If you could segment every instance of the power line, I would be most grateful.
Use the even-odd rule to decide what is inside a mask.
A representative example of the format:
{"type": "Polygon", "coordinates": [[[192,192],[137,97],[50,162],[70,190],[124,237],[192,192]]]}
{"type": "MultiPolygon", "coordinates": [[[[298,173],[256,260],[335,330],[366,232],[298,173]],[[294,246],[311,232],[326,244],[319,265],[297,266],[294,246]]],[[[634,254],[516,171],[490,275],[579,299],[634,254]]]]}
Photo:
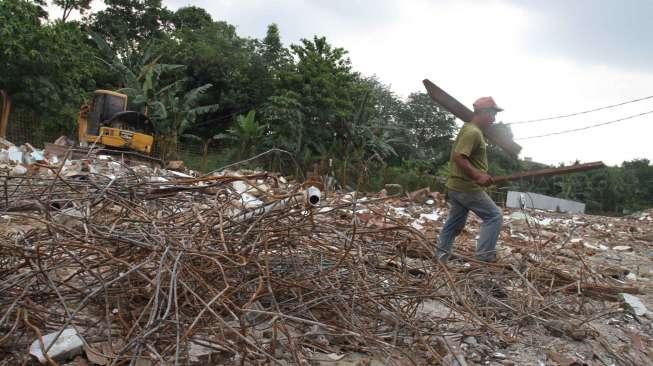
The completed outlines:
{"type": "Polygon", "coordinates": [[[602,126],[619,122],[650,114],[652,114],[653,110],[645,112],[638,114],[629,116],[614,120],[606,122],[591,125],[579,128],[550,133],[541,135],[531,136],[523,138],[518,138],[515,140],[523,140],[532,139],[557,135],[589,129],[602,126]]]}
{"type": "Polygon", "coordinates": [[[636,99],[616,104],[601,107],[589,110],[574,113],[543,118],[530,120],[521,121],[506,123],[508,125],[523,124],[532,123],[550,120],[570,117],[589,113],[593,112],[612,108],[628,104],[646,100],[653,98],[653,95],[645,97],[636,99]]]}

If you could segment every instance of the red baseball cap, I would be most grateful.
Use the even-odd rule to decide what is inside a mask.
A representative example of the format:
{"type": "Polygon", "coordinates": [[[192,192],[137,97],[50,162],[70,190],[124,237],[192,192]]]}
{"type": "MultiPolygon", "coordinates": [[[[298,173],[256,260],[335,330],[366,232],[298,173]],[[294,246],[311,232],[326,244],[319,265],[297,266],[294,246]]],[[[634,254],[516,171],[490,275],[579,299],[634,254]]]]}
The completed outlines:
{"type": "Polygon", "coordinates": [[[499,112],[504,110],[498,106],[491,96],[487,96],[489,97],[482,97],[476,100],[473,104],[474,110],[487,109],[493,109],[499,112]]]}

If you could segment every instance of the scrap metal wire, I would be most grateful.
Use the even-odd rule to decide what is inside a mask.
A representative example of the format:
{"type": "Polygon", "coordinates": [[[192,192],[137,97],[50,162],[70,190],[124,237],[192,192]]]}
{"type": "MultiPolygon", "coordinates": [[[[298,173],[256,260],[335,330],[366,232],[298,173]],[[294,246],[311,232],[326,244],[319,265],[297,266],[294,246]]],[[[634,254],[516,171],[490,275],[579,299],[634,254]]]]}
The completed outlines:
{"type": "MultiPolygon", "coordinates": [[[[467,266],[445,266],[434,260],[432,244],[420,232],[382,212],[385,225],[378,227],[363,225],[356,216],[360,208],[377,209],[389,198],[358,200],[355,195],[333,193],[316,208],[305,205],[299,185],[281,185],[275,176],[263,173],[248,175],[227,174],[199,179],[168,179],[160,182],[133,171],[120,177],[95,174],[13,177],[1,177],[0,214],[13,223],[0,233],[0,352],[8,360],[25,361],[30,343],[46,334],[74,327],[86,342],[86,353],[111,365],[133,364],[139,360],[162,364],[190,364],[197,361],[198,350],[209,351],[212,362],[227,364],[306,364],[318,354],[358,352],[379,356],[389,364],[422,364],[439,361],[447,352],[442,336],[475,328],[493,332],[500,342],[511,343],[525,324],[572,317],[580,323],[588,312],[578,307],[579,297],[629,291],[597,273],[577,259],[574,273],[557,267],[550,248],[532,245],[516,248],[523,260],[490,265],[480,264],[469,258],[467,266]],[[243,182],[250,190],[245,195],[234,188],[234,182],[243,182]],[[253,194],[267,209],[248,207],[253,194]]],[[[471,258],[471,248],[462,248],[462,256],[471,258]]]]}

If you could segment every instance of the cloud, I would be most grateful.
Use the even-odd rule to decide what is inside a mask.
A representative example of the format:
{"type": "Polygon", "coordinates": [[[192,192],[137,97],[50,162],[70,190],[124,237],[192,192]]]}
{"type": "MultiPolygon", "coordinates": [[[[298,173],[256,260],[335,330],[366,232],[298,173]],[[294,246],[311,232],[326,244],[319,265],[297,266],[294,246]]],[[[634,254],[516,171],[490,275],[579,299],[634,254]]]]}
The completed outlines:
{"type": "Polygon", "coordinates": [[[309,0],[305,2],[310,4],[316,8],[319,13],[325,12],[330,14],[345,22],[350,23],[359,27],[367,27],[369,26],[376,27],[382,24],[392,23],[396,18],[397,12],[401,9],[402,5],[400,2],[391,0],[332,0],[328,1],[318,0],[309,0]]]}
{"type": "Polygon", "coordinates": [[[527,0],[509,0],[509,3],[527,10],[534,25],[528,34],[530,51],[538,54],[563,56],[594,64],[598,63],[653,72],[653,65],[650,61],[653,54],[653,44],[650,40],[653,30],[651,19],[653,12],[653,2],[638,0],[576,0],[572,1],[564,0],[533,1],[527,0]]]}
{"type": "MultiPolygon", "coordinates": [[[[265,34],[268,24],[277,23],[287,43],[296,43],[302,38],[310,38],[314,35],[327,35],[333,33],[334,29],[342,31],[358,28],[364,28],[362,24],[358,25],[360,19],[369,20],[374,18],[362,17],[358,18],[352,14],[345,16],[343,12],[345,5],[344,1],[327,2],[328,6],[319,1],[305,0],[217,0],[184,1],[175,0],[163,2],[168,7],[174,10],[182,6],[192,5],[204,8],[213,16],[214,20],[224,20],[236,26],[241,35],[257,38],[262,38],[265,34]]],[[[379,11],[374,14],[382,14],[384,11],[379,11]]],[[[372,6],[372,1],[366,1],[372,6]]],[[[359,4],[357,9],[362,10],[359,4]]],[[[367,26],[374,22],[369,21],[367,26]]]]}

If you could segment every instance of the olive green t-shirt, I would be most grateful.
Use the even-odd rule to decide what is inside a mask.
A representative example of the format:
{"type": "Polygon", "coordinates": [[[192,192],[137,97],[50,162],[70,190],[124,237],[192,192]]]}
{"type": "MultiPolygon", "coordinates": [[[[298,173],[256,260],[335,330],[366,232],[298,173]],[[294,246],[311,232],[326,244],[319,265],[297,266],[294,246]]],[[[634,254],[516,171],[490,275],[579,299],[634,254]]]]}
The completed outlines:
{"type": "Polygon", "coordinates": [[[450,175],[446,185],[449,189],[461,192],[471,192],[484,190],[469,177],[465,173],[453,160],[453,154],[456,153],[466,156],[473,167],[483,172],[487,172],[488,168],[485,139],[481,130],[475,125],[471,123],[465,123],[459,132],[453,146],[450,161],[450,175]]]}

